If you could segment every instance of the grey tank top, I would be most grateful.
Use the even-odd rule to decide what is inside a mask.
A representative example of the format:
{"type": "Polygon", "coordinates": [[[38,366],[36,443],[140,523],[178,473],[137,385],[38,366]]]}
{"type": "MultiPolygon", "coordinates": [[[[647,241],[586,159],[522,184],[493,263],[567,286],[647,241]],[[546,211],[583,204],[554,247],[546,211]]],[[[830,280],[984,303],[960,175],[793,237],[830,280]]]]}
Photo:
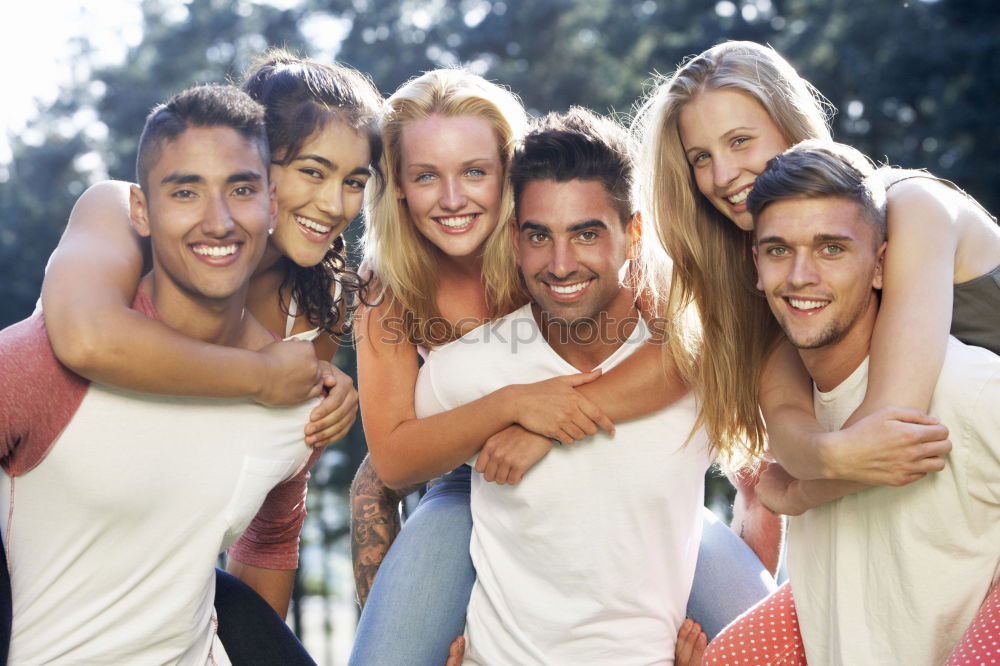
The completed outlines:
{"type": "MultiPolygon", "coordinates": [[[[951,334],[966,344],[983,347],[1000,356],[1000,264],[990,272],[968,281],[954,285],[954,297],[951,330],[951,334]]],[[[885,181],[887,190],[897,183],[914,178],[929,178],[942,183],[962,193],[982,209],[996,222],[995,218],[970,196],[953,183],[925,172],[909,170],[887,169],[885,181]]]]}

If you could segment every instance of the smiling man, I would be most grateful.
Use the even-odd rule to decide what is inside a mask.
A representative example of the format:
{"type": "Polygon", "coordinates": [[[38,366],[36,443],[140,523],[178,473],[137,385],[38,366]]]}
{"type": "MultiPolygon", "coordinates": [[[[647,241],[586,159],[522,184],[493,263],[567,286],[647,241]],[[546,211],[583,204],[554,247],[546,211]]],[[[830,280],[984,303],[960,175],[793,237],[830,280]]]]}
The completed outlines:
{"type": "MultiPolygon", "coordinates": [[[[791,520],[788,549],[790,579],[807,660],[816,664],[943,664],[986,598],[1000,560],[1000,356],[951,338],[928,412],[949,427],[952,446],[942,470],[904,487],[876,486],[814,507],[791,520]]],[[[774,158],[758,178],[750,197],[760,289],[814,381],[817,418],[828,430],[838,429],[863,399],[867,387],[868,351],[878,312],[886,240],[885,193],[877,173],[857,151],[838,144],[809,141],[774,158]]],[[[788,482],[789,503],[809,507],[833,485],[827,481],[788,482]]]]}
{"type": "MultiPolygon", "coordinates": [[[[218,636],[214,604],[216,559],[230,546],[230,570],[258,591],[281,614],[287,606],[296,564],[308,469],[320,454],[303,443],[300,426],[312,405],[275,409],[235,400],[150,396],[88,383],[57,364],[40,314],[0,332],[0,434],[5,475],[0,476],[0,514],[9,559],[13,599],[13,630],[9,659],[17,663],[186,664],[230,663],[218,636]]],[[[275,209],[268,179],[269,154],[261,107],[232,86],[205,86],[183,92],[151,112],[140,140],[137,168],[139,184],[131,193],[131,216],[136,230],[151,240],[153,270],[142,280],[133,308],[198,340],[256,350],[274,339],[244,308],[248,280],[265,248],[275,209]]],[[[280,663],[309,661],[298,646],[299,656],[280,663]]]]}
{"type": "MultiPolygon", "coordinates": [[[[691,587],[699,541],[704,474],[710,463],[708,447],[700,433],[684,446],[696,418],[694,398],[690,395],[654,415],[617,424],[614,440],[602,432],[567,447],[539,438],[542,458],[516,485],[489,484],[478,471],[472,481],[473,534],[470,549],[478,577],[468,607],[466,664],[669,664],[691,587]]],[[[598,368],[608,370],[630,355],[651,334],[636,308],[631,279],[650,266],[638,257],[641,238],[631,198],[633,162],[622,127],[578,108],[563,116],[551,115],[536,123],[515,155],[510,171],[518,210],[512,227],[518,263],[532,303],[431,353],[419,375],[415,406],[420,417],[456,407],[509,384],[531,382],[598,368]]]]}

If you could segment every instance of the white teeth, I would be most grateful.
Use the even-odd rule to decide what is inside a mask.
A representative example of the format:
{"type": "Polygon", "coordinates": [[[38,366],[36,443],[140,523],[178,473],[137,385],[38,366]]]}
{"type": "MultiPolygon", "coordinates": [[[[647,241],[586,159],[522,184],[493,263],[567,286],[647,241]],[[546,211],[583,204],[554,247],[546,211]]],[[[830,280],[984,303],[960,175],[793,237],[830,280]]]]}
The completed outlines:
{"type": "Polygon", "coordinates": [[[580,291],[590,284],[590,280],[569,285],[548,285],[553,292],[560,294],[572,294],[580,291]]]}
{"type": "Polygon", "coordinates": [[[793,299],[789,298],[789,303],[798,310],[810,310],[823,307],[828,304],[828,301],[793,299]]]}
{"type": "Polygon", "coordinates": [[[228,256],[236,253],[237,249],[237,245],[234,245],[227,246],[215,246],[201,245],[193,246],[192,249],[195,253],[203,256],[218,257],[228,256]]]}
{"type": "Polygon", "coordinates": [[[329,233],[333,226],[325,226],[307,218],[299,216],[295,216],[296,221],[301,225],[322,234],[329,233]]]}
{"type": "Polygon", "coordinates": [[[455,229],[466,227],[472,223],[476,216],[474,215],[468,215],[464,216],[443,218],[435,218],[436,221],[444,226],[455,229]]]}
{"type": "Polygon", "coordinates": [[[737,205],[741,203],[745,202],[753,188],[749,187],[734,195],[726,198],[732,204],[737,205]]]}

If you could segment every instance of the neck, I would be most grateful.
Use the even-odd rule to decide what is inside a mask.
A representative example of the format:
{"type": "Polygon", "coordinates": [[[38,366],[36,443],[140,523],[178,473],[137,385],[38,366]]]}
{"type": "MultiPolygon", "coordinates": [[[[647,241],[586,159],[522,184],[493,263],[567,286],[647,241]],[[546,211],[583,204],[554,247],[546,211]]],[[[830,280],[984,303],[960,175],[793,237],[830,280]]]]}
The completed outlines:
{"type": "Polygon", "coordinates": [[[155,268],[141,281],[159,317],[166,325],[191,338],[218,345],[241,347],[247,334],[247,317],[243,306],[247,290],[246,286],[227,299],[208,299],[185,291],[170,281],[159,278],[155,268]]]}
{"type": "Polygon", "coordinates": [[[592,319],[568,324],[564,321],[553,319],[536,304],[532,303],[532,311],[544,339],[554,351],[574,367],[583,372],[592,370],[609,357],[629,338],[638,322],[639,314],[634,302],[634,294],[628,289],[622,287],[605,309],[592,319]]]}
{"type": "Polygon", "coordinates": [[[821,392],[827,392],[835,388],[850,376],[861,364],[869,354],[871,338],[878,312],[878,302],[876,294],[872,292],[871,298],[865,312],[845,334],[836,342],[814,349],[800,349],[799,353],[808,372],[821,392]]]}

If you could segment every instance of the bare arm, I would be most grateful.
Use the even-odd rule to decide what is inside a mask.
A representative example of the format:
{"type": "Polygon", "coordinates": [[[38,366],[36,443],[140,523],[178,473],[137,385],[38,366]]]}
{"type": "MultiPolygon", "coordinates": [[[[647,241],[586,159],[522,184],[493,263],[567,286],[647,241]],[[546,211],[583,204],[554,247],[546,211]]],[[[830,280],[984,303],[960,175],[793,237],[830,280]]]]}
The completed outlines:
{"type": "Polygon", "coordinates": [[[757,494],[758,474],[749,470],[741,470],[737,473],[727,475],[737,491],[733,507],[733,517],[730,527],[754,552],[772,576],[776,576],[779,565],[784,532],[784,520],[761,502],[757,494]]]}
{"type": "Polygon", "coordinates": [[[227,564],[227,571],[235,576],[255,590],[278,614],[282,619],[286,618],[294,582],[295,570],[279,570],[262,568],[243,563],[235,559],[230,558],[227,564]]]}
{"type": "Polygon", "coordinates": [[[367,455],[358,470],[351,487],[351,553],[358,600],[362,609],[365,605],[378,569],[392,543],[401,529],[399,510],[399,504],[405,496],[414,491],[416,487],[394,490],[384,485],[375,472],[367,455]]]}
{"type": "Polygon", "coordinates": [[[613,423],[595,406],[572,388],[595,377],[598,373],[583,373],[536,383],[508,386],[454,409],[424,418],[415,418],[414,395],[418,371],[415,348],[406,340],[396,322],[403,320],[391,303],[384,303],[375,308],[365,308],[359,315],[358,329],[361,334],[358,345],[359,385],[362,414],[372,462],[379,476],[388,486],[397,488],[422,482],[451,470],[474,455],[490,436],[516,422],[531,430],[566,441],[575,441],[595,432],[601,427],[613,433],[613,423]]]}
{"type": "Polygon", "coordinates": [[[295,404],[320,393],[320,378],[311,347],[304,342],[269,346],[264,354],[198,342],[129,309],[143,269],[143,254],[147,248],[129,225],[129,183],[106,182],[90,187],[75,205],[68,225],[53,256],[42,286],[42,303],[49,335],[58,358],[67,366],[88,379],[133,390],[178,395],[250,397],[266,404],[295,404]]]}
{"type": "Polygon", "coordinates": [[[959,234],[954,212],[945,201],[923,187],[904,184],[894,190],[889,209],[889,242],[885,263],[883,294],[877,324],[872,338],[868,389],[865,399],[839,432],[824,433],[813,417],[811,391],[798,361],[791,358],[788,346],[774,356],[766,369],[761,392],[761,404],[767,421],[772,452],[793,476],[803,479],[840,479],[869,483],[900,485],[917,479],[940,466],[935,457],[947,447],[942,426],[929,425],[923,412],[927,409],[943,360],[950,323],[956,252],[959,234]],[[886,406],[890,404],[909,409],[900,411],[886,406]]]}
{"type": "Polygon", "coordinates": [[[673,359],[655,339],[651,339],[616,366],[594,381],[581,386],[576,389],[594,402],[611,419],[616,422],[649,415],[670,405],[687,394],[688,388],[680,376],[679,371],[673,359]]]}

